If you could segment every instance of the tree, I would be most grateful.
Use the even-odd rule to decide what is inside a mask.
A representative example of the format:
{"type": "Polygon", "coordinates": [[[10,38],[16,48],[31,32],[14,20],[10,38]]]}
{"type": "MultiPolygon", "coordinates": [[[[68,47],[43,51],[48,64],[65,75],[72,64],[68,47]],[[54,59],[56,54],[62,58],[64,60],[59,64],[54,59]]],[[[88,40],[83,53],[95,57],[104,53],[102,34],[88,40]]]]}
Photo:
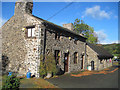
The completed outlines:
{"type": "Polygon", "coordinates": [[[94,31],[94,28],[84,23],[84,21],[79,19],[76,19],[73,25],[74,29],[75,32],[79,34],[83,34],[84,36],[85,37],[86,37],[88,42],[96,44],[98,40],[97,36],[94,31]]]}
{"type": "Polygon", "coordinates": [[[119,51],[120,47],[120,44],[108,44],[106,45],[102,45],[107,51],[115,56],[118,56],[116,57],[120,58],[120,49],[119,51]]]}

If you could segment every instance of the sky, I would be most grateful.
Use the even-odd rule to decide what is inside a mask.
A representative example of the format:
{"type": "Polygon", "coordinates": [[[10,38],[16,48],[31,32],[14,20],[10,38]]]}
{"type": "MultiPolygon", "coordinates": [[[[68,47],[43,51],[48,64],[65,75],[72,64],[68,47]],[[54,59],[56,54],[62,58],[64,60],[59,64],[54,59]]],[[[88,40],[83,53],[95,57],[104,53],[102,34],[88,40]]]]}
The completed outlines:
{"type": "MultiPolygon", "coordinates": [[[[74,3],[68,2],[34,2],[33,9],[33,15],[34,15],[41,18],[49,21],[58,25],[62,26],[62,24],[73,23],[74,23],[75,19],[77,18],[84,21],[87,24],[94,28],[94,30],[98,37],[99,42],[97,43],[102,44],[106,44],[117,43],[118,41],[118,2],[72,2],[74,3]],[[52,15],[54,17],[50,18],[52,15]],[[68,7],[65,6],[69,5],[68,6],[68,7]],[[56,12],[60,12],[58,13],[56,12]],[[56,14],[57,13],[57,15],[55,15],[56,14]],[[67,8],[64,8],[65,7],[67,8]]],[[[0,22],[2,22],[0,25],[1,26],[14,15],[15,2],[2,2],[2,6],[1,8],[2,12],[2,16],[0,16],[0,22]]]]}

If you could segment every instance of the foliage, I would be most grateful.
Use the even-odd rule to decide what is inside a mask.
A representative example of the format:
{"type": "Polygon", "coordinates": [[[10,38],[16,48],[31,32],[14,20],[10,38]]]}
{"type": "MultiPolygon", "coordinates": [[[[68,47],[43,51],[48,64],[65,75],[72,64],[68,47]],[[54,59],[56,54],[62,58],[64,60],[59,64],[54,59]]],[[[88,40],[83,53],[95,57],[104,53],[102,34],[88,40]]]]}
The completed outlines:
{"type": "Polygon", "coordinates": [[[20,84],[20,79],[15,76],[16,75],[12,75],[10,76],[6,76],[5,80],[4,81],[3,89],[18,89],[20,84]]]}
{"type": "Polygon", "coordinates": [[[56,64],[55,59],[53,54],[50,54],[46,56],[45,59],[45,63],[46,71],[50,73],[53,73],[55,75],[57,72],[56,64]]]}
{"type": "Polygon", "coordinates": [[[57,72],[57,70],[54,56],[53,54],[48,54],[50,55],[45,55],[45,62],[43,62],[43,56],[41,55],[40,61],[41,59],[40,66],[40,75],[42,78],[45,77],[48,72],[51,73],[53,73],[54,76],[57,72]]]}
{"type": "Polygon", "coordinates": [[[79,19],[76,19],[73,25],[76,33],[81,34],[85,35],[83,36],[86,37],[88,42],[96,44],[98,40],[97,37],[97,36],[94,31],[94,28],[84,23],[84,21],[79,19]]]}
{"type": "Polygon", "coordinates": [[[4,73],[6,71],[6,67],[7,67],[10,61],[9,60],[7,56],[8,55],[2,54],[2,69],[4,73]]]}
{"type": "Polygon", "coordinates": [[[118,56],[116,57],[120,58],[120,44],[105,44],[107,45],[102,45],[107,51],[115,56],[118,56]]]}
{"type": "Polygon", "coordinates": [[[40,68],[39,69],[40,77],[44,78],[45,75],[46,77],[46,73],[47,73],[45,68],[45,64],[43,62],[43,56],[41,54],[40,59],[40,68]]]}

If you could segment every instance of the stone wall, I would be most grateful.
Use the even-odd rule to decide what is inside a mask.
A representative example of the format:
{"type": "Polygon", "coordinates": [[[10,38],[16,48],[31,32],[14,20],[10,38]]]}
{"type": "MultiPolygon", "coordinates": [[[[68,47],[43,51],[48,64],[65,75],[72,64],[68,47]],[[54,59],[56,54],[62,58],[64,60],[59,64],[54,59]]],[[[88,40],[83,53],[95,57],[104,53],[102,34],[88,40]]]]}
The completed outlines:
{"type": "Polygon", "coordinates": [[[94,69],[97,70],[101,70],[106,68],[112,66],[112,62],[108,61],[111,59],[102,59],[102,63],[100,60],[97,55],[98,55],[96,52],[87,45],[87,57],[88,65],[91,65],[91,61],[94,61],[94,69]]]}
{"type": "Polygon", "coordinates": [[[40,39],[37,39],[41,37],[39,35],[41,28],[41,22],[33,17],[27,14],[22,15],[20,16],[14,15],[8,22],[3,25],[2,30],[2,35],[3,39],[2,46],[2,54],[3,56],[8,58],[9,63],[6,68],[6,72],[7,71],[17,72],[21,74],[26,74],[29,68],[30,72],[31,70],[32,75],[38,75],[38,73],[37,69],[39,69],[39,65],[40,63],[38,55],[38,48],[40,48],[40,39]],[[36,32],[35,31],[36,38],[27,38],[26,35],[26,30],[28,29],[22,29],[28,26],[32,26],[33,25],[37,25],[35,26],[36,32]]]}
{"type": "Polygon", "coordinates": [[[94,66],[95,70],[96,70],[100,69],[98,68],[99,64],[99,59],[98,61],[97,53],[94,51],[87,45],[87,47],[86,52],[87,50],[86,54],[87,52],[87,57],[88,65],[91,65],[91,61],[94,61],[94,66]]]}
{"type": "Polygon", "coordinates": [[[112,66],[112,62],[110,62],[110,59],[102,59],[102,60],[101,64],[99,61],[100,66],[99,64],[99,70],[101,70],[112,66]]]}
{"type": "MultiPolygon", "coordinates": [[[[21,74],[26,74],[28,70],[29,69],[32,74],[39,77],[40,56],[40,55],[43,51],[44,33],[45,28],[42,24],[42,21],[39,19],[33,16],[32,15],[33,2],[26,2],[29,0],[19,0],[22,1],[26,1],[24,2],[16,2],[15,7],[15,12],[13,17],[5,23],[2,27],[2,54],[3,58],[2,62],[4,62],[4,65],[7,61],[7,65],[2,69],[6,70],[6,72],[10,71],[15,72],[17,72],[21,74]],[[26,35],[26,27],[35,25],[35,38],[27,38],[26,35]]],[[[80,41],[78,41],[77,45],[75,44],[73,39],[69,40],[68,38],[70,37],[62,36],[61,41],[55,40],[55,33],[50,33],[48,30],[47,33],[46,40],[47,38],[46,45],[46,51],[49,50],[54,53],[55,50],[60,50],[61,52],[61,58],[60,56],[61,62],[61,68],[64,69],[64,62],[63,64],[64,55],[67,51],[68,50],[70,55],[69,56],[69,64],[68,62],[69,67],[68,72],[79,70],[80,70],[81,61],[81,57],[85,50],[85,43],[80,41]],[[78,52],[78,62],[77,64],[73,64],[74,53],[77,52],[78,52]]],[[[84,61],[84,66],[86,66],[86,64],[84,61]]]]}
{"type": "MultiPolygon", "coordinates": [[[[3,38],[2,47],[3,45],[2,51],[3,56],[8,58],[9,63],[8,64],[6,67],[6,71],[9,72],[7,71],[17,72],[21,74],[26,74],[29,68],[30,72],[31,70],[32,75],[39,76],[40,55],[43,51],[44,33],[45,28],[41,23],[42,21],[30,15],[26,14],[25,14],[21,16],[14,15],[7,23],[6,22],[2,28],[3,34],[2,33],[3,38]],[[35,25],[35,34],[36,38],[27,38],[26,35],[26,30],[28,29],[22,29],[30,26],[32,26],[35,25]]],[[[81,70],[81,58],[82,55],[85,51],[85,42],[78,41],[76,46],[75,42],[74,44],[74,39],[71,39],[70,41],[69,37],[63,36],[61,36],[61,40],[55,40],[55,33],[51,33],[48,31],[47,30],[46,41],[46,51],[49,50],[54,53],[55,50],[60,50],[61,55],[60,60],[61,58],[61,67],[63,71],[64,69],[64,62],[63,64],[64,57],[64,53],[66,53],[68,49],[69,53],[68,73],[69,72],[74,71],[81,70]],[[73,61],[74,57],[74,53],[77,52],[78,52],[78,63],[76,64],[75,65],[73,61]]],[[[84,66],[85,68],[86,64],[84,61],[84,66]]]]}
{"type": "MultiPolygon", "coordinates": [[[[78,40],[77,42],[77,46],[74,42],[74,39],[71,39],[70,41],[69,37],[68,37],[64,35],[60,36],[60,40],[56,40],[55,37],[55,33],[51,32],[51,30],[47,30],[46,41],[46,50],[48,50],[52,52],[54,55],[54,51],[56,50],[60,50],[60,65],[62,70],[64,70],[64,61],[63,63],[64,59],[64,53],[65,53],[69,52],[69,56],[68,67],[68,72],[74,71],[81,70],[81,61],[82,57],[81,59],[82,53],[86,52],[85,51],[85,42],[82,42],[78,40]],[[77,64],[74,64],[73,59],[74,61],[74,53],[77,52],[78,52],[78,60],[77,64]]],[[[84,67],[87,65],[85,64],[84,64],[85,66],[84,67]]]]}

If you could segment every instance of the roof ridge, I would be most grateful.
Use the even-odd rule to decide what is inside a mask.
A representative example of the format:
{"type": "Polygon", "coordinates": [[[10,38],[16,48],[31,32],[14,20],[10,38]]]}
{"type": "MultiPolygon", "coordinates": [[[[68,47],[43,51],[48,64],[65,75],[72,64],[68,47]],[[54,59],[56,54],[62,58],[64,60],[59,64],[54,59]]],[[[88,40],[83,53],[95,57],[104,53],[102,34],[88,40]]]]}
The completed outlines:
{"type": "Polygon", "coordinates": [[[69,32],[79,36],[85,38],[83,39],[88,39],[76,33],[75,32],[63,27],[53,23],[49,21],[43,19],[34,15],[32,15],[32,16],[41,20],[43,20],[43,22],[48,23],[52,25],[56,25],[55,26],[63,29],[69,32]]]}
{"type": "Polygon", "coordinates": [[[98,56],[101,57],[112,58],[114,56],[112,54],[107,51],[104,47],[95,45],[96,44],[88,43],[87,41],[87,45],[91,48],[97,53],[98,53],[98,56]]]}

